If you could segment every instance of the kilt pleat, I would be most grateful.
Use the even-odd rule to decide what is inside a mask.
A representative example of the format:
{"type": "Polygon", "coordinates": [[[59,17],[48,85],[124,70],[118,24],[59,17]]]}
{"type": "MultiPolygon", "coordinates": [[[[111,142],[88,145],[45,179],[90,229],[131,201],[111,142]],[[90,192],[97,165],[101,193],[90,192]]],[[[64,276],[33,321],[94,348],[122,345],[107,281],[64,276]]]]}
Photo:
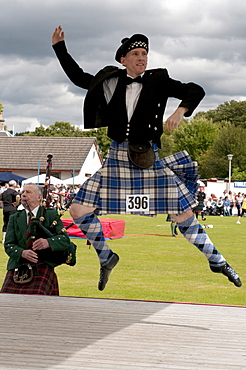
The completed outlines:
{"type": "Polygon", "coordinates": [[[31,282],[24,284],[16,284],[13,279],[14,270],[9,270],[6,275],[1,291],[1,293],[23,294],[48,295],[59,295],[59,289],[57,276],[55,272],[53,267],[52,267],[47,264],[38,264],[35,268],[35,274],[33,279],[31,282]]]}
{"type": "Polygon", "coordinates": [[[100,215],[111,214],[139,214],[144,215],[169,214],[180,214],[196,206],[196,197],[198,186],[197,182],[198,178],[198,169],[197,162],[192,161],[190,157],[186,151],[179,152],[162,159],[158,158],[158,149],[156,145],[152,144],[156,157],[154,165],[147,169],[140,169],[129,162],[127,152],[127,142],[120,144],[113,141],[110,148],[106,159],[102,167],[90,178],[82,185],[73,202],[96,208],[96,213],[100,215]],[[138,211],[130,212],[126,210],[126,195],[148,194],[149,198],[149,207],[148,211],[138,211]]]}

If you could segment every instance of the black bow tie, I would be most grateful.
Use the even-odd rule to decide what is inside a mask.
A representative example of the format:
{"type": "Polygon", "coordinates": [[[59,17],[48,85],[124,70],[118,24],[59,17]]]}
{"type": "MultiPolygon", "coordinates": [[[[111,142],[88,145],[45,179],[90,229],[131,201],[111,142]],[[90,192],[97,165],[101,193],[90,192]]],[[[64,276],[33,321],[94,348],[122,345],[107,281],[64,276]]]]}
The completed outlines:
{"type": "Polygon", "coordinates": [[[139,76],[136,78],[132,78],[127,76],[126,79],[126,84],[128,85],[134,82],[143,83],[143,80],[141,76],[139,76]]]}

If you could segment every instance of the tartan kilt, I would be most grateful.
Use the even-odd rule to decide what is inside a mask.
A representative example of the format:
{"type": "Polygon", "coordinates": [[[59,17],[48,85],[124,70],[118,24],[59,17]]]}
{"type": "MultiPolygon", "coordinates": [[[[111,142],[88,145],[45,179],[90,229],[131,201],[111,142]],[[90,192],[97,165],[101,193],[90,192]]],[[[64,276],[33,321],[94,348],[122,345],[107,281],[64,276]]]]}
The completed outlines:
{"type": "Polygon", "coordinates": [[[197,162],[192,161],[190,157],[186,151],[179,152],[159,160],[157,145],[152,144],[156,158],[154,165],[147,169],[140,169],[129,162],[127,152],[127,142],[119,144],[113,140],[103,166],[90,178],[82,185],[73,202],[83,205],[96,208],[95,213],[99,215],[114,214],[138,214],[143,215],[170,214],[180,214],[196,206],[196,196],[198,188],[198,169],[197,162]],[[137,211],[131,212],[126,209],[126,199],[127,195],[137,195],[136,194],[149,195],[149,207],[148,211],[137,211]]]}
{"type": "Polygon", "coordinates": [[[195,212],[199,212],[203,211],[204,207],[204,202],[203,201],[199,201],[199,202],[194,209],[195,212]]]}
{"type": "Polygon", "coordinates": [[[33,279],[31,282],[24,284],[16,284],[13,279],[14,270],[9,270],[6,275],[1,291],[1,293],[24,294],[47,295],[54,295],[59,296],[59,289],[57,276],[54,270],[54,268],[47,264],[38,264],[35,266],[33,279]]]}

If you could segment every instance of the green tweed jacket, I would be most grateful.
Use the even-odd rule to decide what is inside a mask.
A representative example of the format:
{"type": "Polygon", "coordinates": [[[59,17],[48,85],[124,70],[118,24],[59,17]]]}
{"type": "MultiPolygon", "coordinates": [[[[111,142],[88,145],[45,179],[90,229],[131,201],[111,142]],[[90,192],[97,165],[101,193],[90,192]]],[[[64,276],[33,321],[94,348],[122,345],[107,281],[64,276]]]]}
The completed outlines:
{"type": "MultiPolygon", "coordinates": [[[[20,210],[10,216],[9,222],[7,228],[5,241],[4,245],[6,254],[10,257],[7,264],[7,270],[10,270],[20,266],[23,260],[22,261],[21,255],[24,249],[26,249],[26,235],[27,229],[26,210],[20,210]]],[[[67,234],[62,232],[61,234],[46,238],[50,246],[51,250],[47,252],[54,251],[64,250],[70,246],[70,240],[67,234]]],[[[45,213],[45,218],[43,224],[43,226],[49,229],[52,222],[56,219],[58,214],[56,210],[52,209],[47,209],[45,213]]],[[[59,219],[58,223],[52,231],[55,234],[63,228],[63,222],[59,219]]],[[[49,260],[44,257],[42,261],[54,267],[58,265],[53,262],[50,262],[49,260]]],[[[41,207],[40,207],[37,214],[38,219],[41,215],[41,207]]],[[[35,238],[44,237],[43,235],[38,236],[35,238]]]]}

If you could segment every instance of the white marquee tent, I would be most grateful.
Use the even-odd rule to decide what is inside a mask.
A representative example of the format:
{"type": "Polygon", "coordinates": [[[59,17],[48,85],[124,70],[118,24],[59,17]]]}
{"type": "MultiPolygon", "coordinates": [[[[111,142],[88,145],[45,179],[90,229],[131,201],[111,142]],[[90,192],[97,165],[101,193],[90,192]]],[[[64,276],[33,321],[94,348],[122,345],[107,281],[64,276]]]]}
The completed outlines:
{"type": "MultiPolygon", "coordinates": [[[[34,176],[23,181],[22,182],[22,187],[24,184],[31,183],[40,184],[44,184],[45,182],[46,174],[40,174],[42,175],[37,176],[39,175],[34,176]]],[[[55,185],[63,184],[64,183],[63,180],[61,180],[55,177],[51,176],[50,179],[50,184],[55,185]]]]}
{"type": "Polygon", "coordinates": [[[73,178],[73,177],[63,180],[63,184],[70,185],[74,184],[75,185],[82,185],[87,179],[88,181],[88,177],[84,176],[86,175],[80,174],[78,175],[73,178]]]}

